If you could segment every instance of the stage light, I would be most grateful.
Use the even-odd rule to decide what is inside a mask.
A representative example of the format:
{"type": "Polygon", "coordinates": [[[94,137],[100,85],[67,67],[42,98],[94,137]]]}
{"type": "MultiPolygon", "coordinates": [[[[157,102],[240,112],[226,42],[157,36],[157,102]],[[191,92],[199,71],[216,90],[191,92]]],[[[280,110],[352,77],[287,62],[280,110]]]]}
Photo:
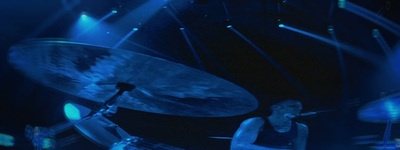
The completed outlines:
{"type": "Polygon", "coordinates": [[[281,28],[286,27],[284,26],[286,25],[282,24],[277,25],[281,28]]]}
{"type": "Polygon", "coordinates": [[[329,27],[328,25],[328,33],[329,33],[333,34],[334,32],[334,28],[331,24],[329,27]]]}
{"type": "Polygon", "coordinates": [[[369,61],[375,64],[381,64],[381,60],[379,58],[372,54],[363,50],[358,48],[351,45],[346,44],[338,42],[334,40],[328,39],[328,38],[321,35],[304,30],[303,30],[293,27],[286,25],[280,24],[280,27],[287,30],[302,34],[303,35],[313,38],[325,43],[335,46],[339,46],[339,47],[347,52],[349,52],[354,55],[369,61]]]}
{"type": "Polygon", "coordinates": [[[374,37],[383,50],[388,58],[391,59],[392,59],[392,51],[390,47],[384,38],[380,33],[378,29],[373,29],[372,32],[373,39],[374,37]]]}
{"type": "Polygon", "coordinates": [[[82,12],[81,15],[81,19],[84,19],[88,17],[86,13],[87,12],[82,12]]]}
{"type": "Polygon", "coordinates": [[[346,0],[339,0],[338,3],[338,7],[341,8],[345,8],[346,0]]]}
{"type": "Polygon", "coordinates": [[[305,93],[307,93],[304,89],[295,78],[288,73],[283,67],[268,54],[254,43],[248,38],[241,33],[236,29],[230,25],[228,25],[227,28],[228,28],[245,41],[250,45],[260,54],[265,58],[277,69],[291,82],[301,91],[305,93]]]}
{"type": "Polygon", "coordinates": [[[341,8],[345,10],[350,12],[379,25],[397,35],[398,36],[400,36],[400,25],[399,25],[392,21],[380,15],[376,15],[376,13],[367,9],[350,2],[346,2],[345,0],[339,0],[338,3],[339,8],[341,8]]]}
{"type": "Polygon", "coordinates": [[[197,63],[202,70],[206,70],[205,69],[204,65],[203,65],[201,60],[196,51],[193,45],[190,40],[190,39],[187,33],[184,28],[180,28],[180,30],[182,34],[190,49],[195,58],[197,63]]]}
{"type": "Polygon", "coordinates": [[[56,143],[54,139],[48,138],[44,138],[42,142],[43,145],[42,146],[43,149],[54,149],[55,145],[55,143],[56,143]]]}
{"type": "Polygon", "coordinates": [[[126,40],[133,34],[137,31],[138,31],[138,27],[137,29],[136,27],[131,30],[133,31],[131,31],[125,35],[122,39],[113,46],[113,48],[117,48],[126,40]]]}
{"type": "Polygon", "coordinates": [[[68,119],[72,121],[78,120],[81,119],[80,113],[79,109],[72,104],[70,103],[66,103],[68,104],[64,105],[64,112],[68,119]]]}
{"type": "Polygon", "coordinates": [[[0,146],[3,146],[10,147],[14,146],[14,137],[10,135],[0,133],[0,146]]]}
{"type": "Polygon", "coordinates": [[[115,13],[113,14],[117,13],[117,10],[112,10],[112,13],[115,13]]]}

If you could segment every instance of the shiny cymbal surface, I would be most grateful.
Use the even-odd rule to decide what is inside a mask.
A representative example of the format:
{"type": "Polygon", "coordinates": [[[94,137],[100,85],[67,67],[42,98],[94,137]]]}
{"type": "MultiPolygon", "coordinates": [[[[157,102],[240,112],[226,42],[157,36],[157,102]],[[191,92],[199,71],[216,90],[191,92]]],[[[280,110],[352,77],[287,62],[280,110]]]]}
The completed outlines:
{"type": "Polygon", "coordinates": [[[75,128],[83,135],[92,141],[105,147],[110,148],[115,144],[113,143],[117,143],[121,141],[126,138],[129,138],[130,136],[129,134],[117,125],[112,122],[106,118],[100,115],[96,115],[91,117],[82,119],[78,123],[74,124],[75,128]]]}
{"type": "Polygon", "coordinates": [[[104,102],[119,91],[115,87],[117,83],[126,83],[134,85],[136,88],[132,91],[123,93],[117,105],[124,108],[148,112],[171,115],[205,117],[219,117],[241,115],[252,111],[256,109],[258,105],[257,99],[250,93],[241,87],[230,82],[205,72],[177,63],[156,57],[132,51],[64,41],[32,40],[14,46],[10,48],[9,57],[9,62],[18,70],[28,77],[45,85],[75,96],[98,102],[104,102]]]}
{"type": "Polygon", "coordinates": [[[390,120],[392,123],[396,123],[400,122],[400,93],[398,93],[383,98],[375,101],[370,102],[361,107],[358,111],[358,118],[362,121],[376,123],[386,123],[390,120]]]}

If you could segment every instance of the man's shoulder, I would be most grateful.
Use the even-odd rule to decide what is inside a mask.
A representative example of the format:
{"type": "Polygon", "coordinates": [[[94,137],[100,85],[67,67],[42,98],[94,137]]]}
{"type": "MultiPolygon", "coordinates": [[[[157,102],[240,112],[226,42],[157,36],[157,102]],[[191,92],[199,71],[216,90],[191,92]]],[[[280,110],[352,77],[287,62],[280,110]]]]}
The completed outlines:
{"type": "Polygon", "coordinates": [[[296,122],[298,127],[299,128],[308,129],[308,126],[302,123],[296,122]]]}
{"type": "Polygon", "coordinates": [[[308,126],[302,123],[297,122],[296,121],[299,132],[307,135],[308,133],[308,126]]]}
{"type": "Polygon", "coordinates": [[[266,120],[262,117],[251,117],[253,118],[249,118],[243,121],[242,124],[245,125],[259,125],[264,123],[265,121],[266,120]]]}

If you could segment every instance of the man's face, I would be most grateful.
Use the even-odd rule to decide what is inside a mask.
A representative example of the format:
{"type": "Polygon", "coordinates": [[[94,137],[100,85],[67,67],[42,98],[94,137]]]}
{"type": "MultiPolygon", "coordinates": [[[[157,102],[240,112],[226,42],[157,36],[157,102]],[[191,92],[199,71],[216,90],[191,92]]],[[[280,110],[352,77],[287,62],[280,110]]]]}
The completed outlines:
{"type": "Polygon", "coordinates": [[[300,102],[296,101],[288,100],[290,101],[285,101],[278,105],[280,106],[279,111],[284,114],[288,113],[294,115],[299,115],[300,111],[302,110],[302,106],[300,102]]]}

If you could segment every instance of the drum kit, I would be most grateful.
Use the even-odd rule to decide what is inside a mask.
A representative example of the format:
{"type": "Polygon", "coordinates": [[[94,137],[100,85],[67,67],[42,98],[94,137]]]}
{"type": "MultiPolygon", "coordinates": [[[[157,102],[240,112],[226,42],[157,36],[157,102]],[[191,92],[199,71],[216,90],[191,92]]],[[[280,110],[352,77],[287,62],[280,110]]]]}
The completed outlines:
{"type": "MultiPolygon", "coordinates": [[[[177,147],[138,137],[131,135],[107,118],[117,113],[118,109],[129,109],[152,113],[168,115],[202,117],[222,117],[240,115],[255,110],[258,106],[258,101],[253,95],[238,85],[208,73],[150,54],[139,52],[60,40],[33,39],[25,41],[17,45],[12,46],[9,51],[8,60],[13,67],[28,78],[41,84],[80,98],[100,104],[101,108],[92,108],[75,103],[69,103],[64,106],[64,112],[69,123],[84,136],[94,142],[108,149],[182,149],[177,147]]],[[[27,126],[26,134],[38,150],[43,148],[43,142],[37,142],[54,137],[54,132],[34,127],[27,126]]]]}
{"type": "MultiPolygon", "coordinates": [[[[235,84],[211,74],[177,63],[159,57],[155,55],[140,52],[58,40],[51,40],[36,39],[23,42],[10,48],[8,60],[12,66],[27,77],[44,85],[81,98],[88,101],[93,101],[100,104],[101,108],[92,108],[73,103],[66,104],[64,108],[68,122],[77,130],[88,139],[108,149],[182,149],[177,147],[131,135],[114,123],[106,118],[116,114],[119,108],[128,109],[152,113],[181,116],[206,117],[224,117],[244,114],[255,110],[258,106],[258,101],[252,94],[235,84]]],[[[362,121],[376,123],[386,123],[387,127],[381,147],[389,147],[388,142],[390,138],[391,124],[400,122],[400,94],[394,94],[369,103],[359,109],[358,118],[362,121]]],[[[26,130],[28,137],[33,141],[37,141],[39,137],[43,139],[55,136],[51,134],[45,134],[50,136],[41,136],[38,128],[28,126],[26,130]]],[[[41,146],[35,146],[41,150],[41,146]]]]}

